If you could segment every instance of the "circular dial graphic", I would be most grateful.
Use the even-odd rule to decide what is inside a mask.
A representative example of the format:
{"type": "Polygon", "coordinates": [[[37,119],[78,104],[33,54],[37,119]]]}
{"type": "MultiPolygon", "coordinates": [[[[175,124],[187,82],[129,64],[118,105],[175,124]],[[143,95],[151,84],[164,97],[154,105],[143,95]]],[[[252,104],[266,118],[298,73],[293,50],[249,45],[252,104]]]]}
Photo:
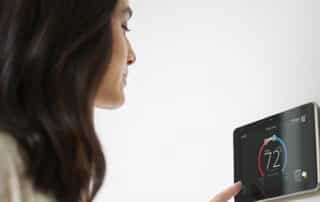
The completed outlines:
{"type": "Polygon", "coordinates": [[[258,156],[258,168],[260,176],[263,177],[267,173],[269,174],[281,171],[284,172],[285,169],[287,165],[287,147],[284,141],[279,137],[275,135],[272,135],[274,136],[264,139],[264,143],[260,146],[258,156]]]}

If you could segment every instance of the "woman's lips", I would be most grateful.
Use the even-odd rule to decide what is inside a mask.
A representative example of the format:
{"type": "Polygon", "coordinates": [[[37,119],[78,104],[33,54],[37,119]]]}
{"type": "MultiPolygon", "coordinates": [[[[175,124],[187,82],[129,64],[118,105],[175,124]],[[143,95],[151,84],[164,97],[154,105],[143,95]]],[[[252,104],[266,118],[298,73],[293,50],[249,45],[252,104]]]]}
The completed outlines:
{"type": "Polygon", "coordinates": [[[123,84],[126,85],[127,83],[127,74],[124,74],[123,77],[123,84]]]}

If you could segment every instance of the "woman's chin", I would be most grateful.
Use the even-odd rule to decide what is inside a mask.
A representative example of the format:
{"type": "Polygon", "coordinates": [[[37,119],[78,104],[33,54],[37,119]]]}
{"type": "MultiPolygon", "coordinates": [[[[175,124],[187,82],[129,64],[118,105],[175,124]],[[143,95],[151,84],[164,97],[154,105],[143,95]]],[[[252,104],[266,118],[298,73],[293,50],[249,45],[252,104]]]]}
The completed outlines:
{"type": "Polygon", "coordinates": [[[111,100],[109,96],[108,99],[96,99],[95,102],[95,107],[102,109],[117,109],[124,105],[125,101],[125,97],[122,93],[122,95],[113,96],[111,100]]]}

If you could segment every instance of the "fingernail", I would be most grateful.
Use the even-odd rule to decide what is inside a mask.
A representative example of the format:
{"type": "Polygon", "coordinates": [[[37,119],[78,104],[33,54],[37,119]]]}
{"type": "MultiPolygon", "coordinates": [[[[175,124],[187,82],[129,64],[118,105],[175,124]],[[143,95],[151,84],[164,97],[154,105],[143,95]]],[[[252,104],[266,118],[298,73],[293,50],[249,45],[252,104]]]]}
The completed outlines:
{"type": "Polygon", "coordinates": [[[241,186],[242,182],[240,181],[238,181],[234,184],[239,185],[240,184],[241,186]]]}

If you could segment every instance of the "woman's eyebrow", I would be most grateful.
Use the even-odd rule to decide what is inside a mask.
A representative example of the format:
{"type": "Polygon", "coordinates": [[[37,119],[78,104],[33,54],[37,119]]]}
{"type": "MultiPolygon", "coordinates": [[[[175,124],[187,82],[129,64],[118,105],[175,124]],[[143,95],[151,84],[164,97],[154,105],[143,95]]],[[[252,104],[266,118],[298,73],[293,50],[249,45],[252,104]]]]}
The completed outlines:
{"type": "Polygon", "coordinates": [[[122,12],[124,15],[127,14],[129,15],[129,19],[132,17],[133,13],[132,9],[129,7],[127,7],[123,9],[122,12]]]}

